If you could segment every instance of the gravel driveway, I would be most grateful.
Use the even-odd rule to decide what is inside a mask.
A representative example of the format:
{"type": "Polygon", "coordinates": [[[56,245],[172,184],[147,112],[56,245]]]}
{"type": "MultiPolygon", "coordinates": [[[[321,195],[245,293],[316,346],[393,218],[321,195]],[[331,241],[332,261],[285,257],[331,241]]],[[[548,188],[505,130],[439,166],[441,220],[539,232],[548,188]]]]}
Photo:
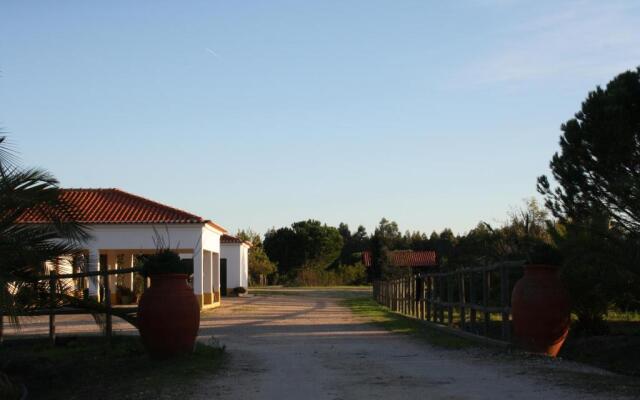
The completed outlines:
{"type": "MultiPolygon", "coordinates": [[[[202,313],[200,339],[206,342],[212,336],[228,348],[229,363],[218,373],[209,377],[184,395],[182,399],[278,399],[327,400],[350,399],[548,399],[579,400],[626,398],[640,398],[640,379],[613,374],[577,363],[538,357],[505,354],[503,350],[481,348],[450,350],[434,347],[425,341],[405,335],[391,333],[354,314],[341,304],[343,298],[350,296],[368,296],[368,290],[327,290],[284,289],[240,298],[224,298],[222,307],[202,313]]],[[[99,333],[90,316],[61,316],[58,324],[60,333],[99,333]]],[[[20,335],[46,336],[48,327],[47,317],[25,319],[20,335]]],[[[118,319],[114,319],[114,329],[121,334],[137,334],[135,328],[118,319]]],[[[10,327],[5,333],[10,337],[19,333],[10,327]]]]}
{"type": "Polygon", "coordinates": [[[238,399],[399,399],[419,398],[432,399],[603,399],[633,397],[633,388],[619,386],[632,380],[579,364],[535,357],[511,356],[491,349],[447,350],[433,347],[422,340],[388,332],[352,314],[350,310],[341,305],[340,298],[345,294],[326,291],[294,291],[224,300],[224,306],[203,316],[200,333],[204,337],[212,335],[228,348],[230,355],[229,365],[219,374],[202,382],[195,398],[238,399]]]}

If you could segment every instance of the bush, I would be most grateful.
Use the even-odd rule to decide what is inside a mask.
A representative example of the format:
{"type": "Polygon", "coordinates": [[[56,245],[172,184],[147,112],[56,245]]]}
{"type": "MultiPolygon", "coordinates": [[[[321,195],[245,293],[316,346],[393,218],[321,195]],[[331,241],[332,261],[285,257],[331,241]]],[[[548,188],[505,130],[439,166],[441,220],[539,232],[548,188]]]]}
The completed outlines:
{"type": "Polygon", "coordinates": [[[185,274],[189,275],[193,273],[193,265],[189,262],[181,260],[178,254],[171,250],[167,249],[162,249],[151,255],[143,255],[141,258],[143,273],[146,276],[157,274],[185,274]]]}
{"type": "Polygon", "coordinates": [[[327,269],[316,267],[306,267],[298,270],[291,282],[295,286],[327,286],[350,285],[362,285],[367,283],[367,275],[366,268],[363,264],[359,263],[354,265],[340,265],[334,269],[327,269]]]}

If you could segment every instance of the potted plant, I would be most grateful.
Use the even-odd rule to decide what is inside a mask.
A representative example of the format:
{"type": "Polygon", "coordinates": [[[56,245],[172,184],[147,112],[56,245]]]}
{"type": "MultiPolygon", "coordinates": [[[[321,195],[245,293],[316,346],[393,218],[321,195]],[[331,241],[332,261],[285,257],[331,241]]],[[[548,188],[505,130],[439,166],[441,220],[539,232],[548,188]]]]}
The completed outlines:
{"type": "Polygon", "coordinates": [[[557,355],[568,334],[570,322],[570,307],[569,298],[558,276],[558,267],[561,263],[561,256],[557,249],[547,243],[539,243],[532,246],[529,252],[528,262],[525,266],[524,276],[515,284],[512,295],[512,311],[514,336],[516,343],[526,350],[537,353],[543,353],[553,357],[557,355]]]}
{"type": "Polygon", "coordinates": [[[132,290],[125,286],[121,285],[117,285],[116,288],[117,297],[119,300],[120,304],[127,305],[132,303],[133,298],[133,294],[132,290]]]}
{"type": "Polygon", "coordinates": [[[186,283],[190,272],[188,264],[182,262],[177,253],[167,249],[162,249],[151,255],[143,256],[142,261],[143,276],[151,278],[151,285],[142,295],[139,303],[138,318],[140,335],[146,348],[154,358],[164,358],[183,353],[188,353],[193,351],[200,321],[200,313],[199,304],[192,290],[186,283]]]}

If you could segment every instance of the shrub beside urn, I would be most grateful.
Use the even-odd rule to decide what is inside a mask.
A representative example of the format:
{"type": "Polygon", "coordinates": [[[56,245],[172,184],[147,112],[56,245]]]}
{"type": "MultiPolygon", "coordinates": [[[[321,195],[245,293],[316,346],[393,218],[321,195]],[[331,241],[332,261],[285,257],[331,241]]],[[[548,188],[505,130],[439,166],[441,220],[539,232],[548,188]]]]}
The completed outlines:
{"type": "Polygon", "coordinates": [[[199,304],[192,290],[187,283],[189,271],[187,266],[182,262],[177,254],[169,250],[162,250],[152,255],[143,257],[143,275],[150,277],[151,285],[143,294],[139,303],[138,316],[139,330],[143,344],[153,358],[165,358],[179,354],[192,352],[194,348],[200,321],[200,311],[199,304]]]}
{"type": "Polygon", "coordinates": [[[569,298],[560,280],[557,267],[560,263],[557,253],[549,245],[540,245],[535,248],[529,263],[525,267],[524,275],[516,284],[513,290],[512,299],[513,330],[515,342],[525,350],[536,353],[543,353],[553,357],[557,355],[568,334],[570,323],[570,305],[569,298]]]}

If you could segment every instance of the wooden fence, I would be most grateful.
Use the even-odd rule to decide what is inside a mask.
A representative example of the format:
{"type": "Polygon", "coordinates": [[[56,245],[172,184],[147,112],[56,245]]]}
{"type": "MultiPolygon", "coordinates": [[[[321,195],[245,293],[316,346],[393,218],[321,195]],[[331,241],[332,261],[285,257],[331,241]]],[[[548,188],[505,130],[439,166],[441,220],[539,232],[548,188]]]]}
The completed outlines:
{"type": "MultiPolygon", "coordinates": [[[[65,274],[58,274],[52,271],[49,275],[44,275],[31,278],[29,282],[47,281],[49,290],[49,307],[47,308],[30,311],[26,316],[30,316],[49,315],[49,338],[51,343],[55,343],[56,337],[56,315],[93,314],[105,314],[104,329],[105,336],[109,342],[112,336],[112,319],[113,315],[118,316],[135,326],[135,318],[130,315],[137,313],[137,307],[131,307],[115,312],[111,302],[110,276],[129,273],[137,273],[141,272],[141,268],[129,268],[125,269],[109,270],[105,268],[99,271],[94,271],[65,274]],[[61,285],[57,284],[64,279],[90,278],[91,277],[101,277],[104,290],[103,295],[103,301],[99,307],[91,307],[91,303],[87,303],[87,307],[59,307],[58,302],[62,295],[57,290],[61,285]]],[[[0,309],[0,343],[2,343],[3,337],[3,320],[2,309],[0,309]]]]}
{"type": "Polygon", "coordinates": [[[444,325],[478,335],[509,342],[511,338],[511,294],[514,283],[523,273],[524,261],[498,263],[493,265],[465,268],[444,272],[431,272],[408,275],[397,279],[373,282],[373,296],[376,301],[394,311],[414,318],[444,325]]]}

